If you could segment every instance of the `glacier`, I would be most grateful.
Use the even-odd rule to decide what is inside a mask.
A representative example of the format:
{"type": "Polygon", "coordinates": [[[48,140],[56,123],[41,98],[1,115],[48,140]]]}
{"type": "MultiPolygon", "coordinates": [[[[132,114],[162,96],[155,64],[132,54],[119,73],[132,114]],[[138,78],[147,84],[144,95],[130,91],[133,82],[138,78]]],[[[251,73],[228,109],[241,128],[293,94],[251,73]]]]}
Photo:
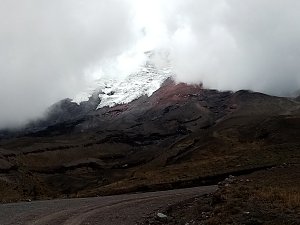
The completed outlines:
{"type": "Polygon", "coordinates": [[[143,65],[139,68],[137,72],[131,73],[127,75],[120,78],[102,78],[95,81],[91,87],[86,90],[79,93],[72,99],[72,102],[79,104],[84,101],[88,101],[91,96],[96,92],[99,92],[99,97],[101,101],[97,108],[98,109],[106,106],[111,107],[120,104],[125,104],[130,102],[144,95],[151,96],[155,91],[159,89],[164,81],[170,77],[174,76],[174,74],[171,67],[167,65],[167,66],[158,68],[154,63],[149,60],[143,65]]]}

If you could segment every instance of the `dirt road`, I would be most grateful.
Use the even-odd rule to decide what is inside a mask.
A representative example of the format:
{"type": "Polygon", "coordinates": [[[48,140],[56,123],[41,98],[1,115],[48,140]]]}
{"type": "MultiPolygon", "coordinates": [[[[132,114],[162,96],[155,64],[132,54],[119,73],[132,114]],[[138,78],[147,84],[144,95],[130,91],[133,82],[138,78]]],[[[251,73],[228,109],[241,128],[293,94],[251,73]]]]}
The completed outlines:
{"type": "Polygon", "coordinates": [[[40,201],[24,203],[16,203],[0,205],[0,224],[4,225],[85,225],[89,224],[94,225],[107,225],[114,224],[133,225],[149,216],[154,216],[169,205],[194,197],[212,192],[216,189],[216,186],[209,186],[207,187],[200,187],[167,191],[144,193],[101,197],[93,198],[69,199],[46,201],[40,201]]]}

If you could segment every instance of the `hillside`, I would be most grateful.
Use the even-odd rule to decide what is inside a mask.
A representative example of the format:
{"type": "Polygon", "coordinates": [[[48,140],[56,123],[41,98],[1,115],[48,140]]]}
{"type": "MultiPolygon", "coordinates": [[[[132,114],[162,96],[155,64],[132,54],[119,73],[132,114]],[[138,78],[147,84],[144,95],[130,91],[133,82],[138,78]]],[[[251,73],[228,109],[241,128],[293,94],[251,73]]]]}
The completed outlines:
{"type": "Polygon", "coordinates": [[[29,198],[37,199],[104,195],[139,191],[168,189],[206,184],[214,184],[232,174],[244,174],[285,163],[290,164],[300,164],[300,103],[292,99],[275,97],[249,91],[221,92],[184,84],[176,84],[169,78],[153,95],[141,97],[129,103],[94,110],[99,101],[93,96],[83,107],[68,100],[60,103],[62,111],[53,111],[47,119],[32,124],[16,136],[0,140],[0,201],[16,201],[29,198]]]}

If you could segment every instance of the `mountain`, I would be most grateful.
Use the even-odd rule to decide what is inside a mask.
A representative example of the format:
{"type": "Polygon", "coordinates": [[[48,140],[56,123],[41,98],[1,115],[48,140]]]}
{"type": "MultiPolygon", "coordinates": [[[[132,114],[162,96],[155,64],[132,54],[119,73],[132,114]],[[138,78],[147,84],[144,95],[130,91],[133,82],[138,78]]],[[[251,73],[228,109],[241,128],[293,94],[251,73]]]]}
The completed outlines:
{"type": "Polygon", "coordinates": [[[140,67],[138,71],[118,78],[106,77],[97,80],[89,87],[85,90],[79,93],[73,98],[64,99],[51,106],[47,111],[45,117],[39,120],[32,121],[23,128],[17,131],[9,132],[11,131],[0,131],[0,139],[6,138],[18,135],[30,134],[54,127],[72,121],[85,117],[97,110],[106,107],[112,107],[116,105],[125,104],[144,96],[151,96],[156,90],[160,88],[163,82],[174,75],[171,68],[167,65],[160,68],[156,67],[152,59],[155,53],[151,52],[146,52],[148,59],[143,66],[140,67]]]}
{"type": "Polygon", "coordinates": [[[260,93],[243,90],[235,92],[205,89],[200,85],[190,85],[174,82],[170,76],[172,72],[168,69],[158,70],[151,64],[147,64],[145,68],[119,82],[107,82],[85,94],[88,98],[65,99],[51,107],[45,119],[32,122],[23,130],[15,133],[3,134],[0,143],[0,200],[5,201],[14,201],[28,198],[37,199],[101,195],[140,191],[166,189],[216,183],[225,178],[230,174],[237,175],[284,164],[295,164],[300,162],[300,102],[295,99],[271,96],[260,93]]]}

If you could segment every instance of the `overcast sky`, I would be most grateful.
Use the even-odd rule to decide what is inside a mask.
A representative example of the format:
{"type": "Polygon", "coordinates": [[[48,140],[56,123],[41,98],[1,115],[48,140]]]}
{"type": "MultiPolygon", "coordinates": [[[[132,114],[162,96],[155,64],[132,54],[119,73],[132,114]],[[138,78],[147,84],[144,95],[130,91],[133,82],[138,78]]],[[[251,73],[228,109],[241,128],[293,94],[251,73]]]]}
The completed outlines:
{"type": "Polygon", "coordinates": [[[228,90],[250,89],[276,95],[290,95],[299,90],[300,84],[300,1],[294,0],[144,0],[0,0],[0,127],[17,126],[31,119],[39,117],[49,105],[63,98],[73,96],[85,87],[95,76],[95,70],[116,64],[121,74],[135,69],[143,60],[143,51],[154,49],[161,49],[169,51],[170,59],[176,73],[176,80],[191,83],[203,82],[206,87],[228,90]]]}

